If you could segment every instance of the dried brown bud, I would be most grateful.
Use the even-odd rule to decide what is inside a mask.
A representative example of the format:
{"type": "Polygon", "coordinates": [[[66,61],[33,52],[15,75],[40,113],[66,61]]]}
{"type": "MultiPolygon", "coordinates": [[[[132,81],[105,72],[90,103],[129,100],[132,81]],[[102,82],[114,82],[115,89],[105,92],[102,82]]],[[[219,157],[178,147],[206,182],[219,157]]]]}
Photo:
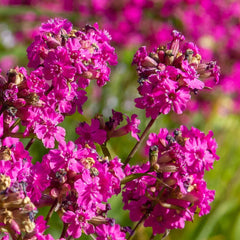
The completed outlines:
{"type": "Polygon", "coordinates": [[[82,159],[81,161],[85,168],[88,169],[89,169],[94,165],[95,161],[93,158],[89,157],[82,159]]]}
{"type": "Polygon", "coordinates": [[[17,85],[20,85],[22,83],[24,79],[24,75],[16,71],[18,70],[15,69],[10,69],[7,74],[8,76],[8,83],[13,83],[17,85]]]}
{"type": "Polygon", "coordinates": [[[10,187],[11,183],[11,179],[10,177],[3,174],[0,174],[0,191],[3,191],[10,187]]]}
{"type": "Polygon", "coordinates": [[[11,154],[11,150],[10,148],[6,146],[2,146],[1,148],[0,146],[0,159],[3,160],[7,161],[12,159],[11,154]]]}

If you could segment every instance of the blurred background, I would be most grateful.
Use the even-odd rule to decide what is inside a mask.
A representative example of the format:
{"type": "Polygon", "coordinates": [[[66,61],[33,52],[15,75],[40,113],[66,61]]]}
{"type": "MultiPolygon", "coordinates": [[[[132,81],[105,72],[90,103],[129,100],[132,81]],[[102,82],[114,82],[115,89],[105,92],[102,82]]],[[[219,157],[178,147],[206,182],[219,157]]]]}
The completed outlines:
{"type": "MultiPolygon", "coordinates": [[[[187,222],[184,230],[172,230],[166,238],[168,240],[182,239],[187,240],[238,240],[240,235],[240,115],[240,0],[224,0],[220,1],[204,0],[66,0],[41,1],[34,0],[0,0],[0,67],[5,75],[9,68],[17,66],[27,66],[26,49],[34,38],[40,23],[54,17],[68,18],[76,28],[97,22],[102,29],[106,29],[112,35],[112,44],[116,49],[118,56],[118,65],[112,68],[111,81],[101,89],[92,83],[87,90],[89,99],[85,104],[83,115],[76,114],[66,118],[62,125],[67,129],[67,140],[76,140],[75,128],[81,120],[90,123],[90,119],[97,113],[103,114],[106,121],[111,114],[112,109],[130,115],[136,112],[141,120],[140,128],[144,129],[148,121],[145,117],[145,112],[134,107],[134,99],[138,97],[137,90],[138,85],[136,70],[131,64],[134,53],[140,46],[145,45],[150,49],[167,43],[171,38],[171,30],[176,29],[184,34],[187,41],[194,41],[200,49],[202,59],[206,61],[215,60],[221,68],[220,83],[215,87],[210,79],[206,84],[214,90],[204,90],[198,96],[194,96],[187,110],[181,115],[172,114],[160,117],[150,131],[159,133],[159,128],[175,129],[182,124],[196,127],[207,134],[209,130],[213,131],[218,144],[218,153],[220,160],[214,164],[214,169],[207,173],[205,178],[208,184],[208,188],[216,190],[216,199],[211,205],[212,209],[209,215],[200,218],[196,215],[193,222],[187,222]]],[[[116,140],[112,140],[108,143],[112,155],[125,159],[136,141],[128,135],[116,140]]],[[[131,225],[128,216],[128,212],[122,210],[121,196],[111,199],[112,209],[109,215],[116,218],[116,222],[124,226],[131,225]]],[[[41,161],[41,157],[47,152],[40,143],[35,142],[30,151],[35,161],[41,161]]],[[[49,231],[57,238],[61,224],[56,216],[50,223],[49,231]]],[[[135,239],[149,239],[151,234],[149,229],[141,228],[135,239]]],[[[140,150],[134,158],[132,163],[148,161],[140,150]]],[[[85,235],[80,239],[88,239],[85,235]]],[[[161,239],[159,235],[153,239],[161,239]]],[[[42,209],[40,214],[46,210],[42,209]]]]}

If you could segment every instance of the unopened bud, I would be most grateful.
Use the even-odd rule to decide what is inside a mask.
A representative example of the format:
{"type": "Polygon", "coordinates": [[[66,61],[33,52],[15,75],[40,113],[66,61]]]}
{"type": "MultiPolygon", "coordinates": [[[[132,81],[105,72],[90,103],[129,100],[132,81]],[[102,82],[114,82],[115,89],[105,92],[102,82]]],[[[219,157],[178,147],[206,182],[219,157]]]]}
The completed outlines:
{"type": "Polygon", "coordinates": [[[159,170],[159,172],[176,172],[178,170],[177,166],[168,164],[161,164],[159,170]]]}
{"type": "Polygon", "coordinates": [[[156,67],[158,64],[154,59],[148,56],[146,56],[144,60],[142,62],[142,66],[145,67],[156,67]]]}
{"type": "Polygon", "coordinates": [[[47,44],[49,48],[54,48],[54,49],[61,45],[59,41],[55,38],[53,37],[49,37],[47,40],[47,44]]]}
{"type": "Polygon", "coordinates": [[[171,65],[173,63],[174,59],[174,55],[172,51],[173,50],[166,50],[165,55],[165,61],[166,65],[171,65]]]}
{"type": "Polygon", "coordinates": [[[85,71],[81,76],[84,78],[88,79],[92,79],[93,77],[93,73],[89,71],[85,71]]]}
{"type": "Polygon", "coordinates": [[[168,152],[164,152],[166,153],[162,153],[164,154],[160,156],[158,160],[158,163],[165,163],[169,162],[173,160],[169,153],[168,152]]]}
{"type": "Polygon", "coordinates": [[[17,109],[22,107],[25,106],[26,102],[23,98],[18,98],[17,100],[13,102],[13,106],[17,109]]]}
{"type": "Polygon", "coordinates": [[[177,180],[172,178],[167,178],[169,179],[164,180],[165,184],[169,186],[171,186],[175,184],[176,184],[177,180]]]}
{"type": "Polygon", "coordinates": [[[94,217],[92,219],[88,220],[89,223],[95,225],[93,226],[97,226],[101,224],[107,224],[108,223],[108,219],[105,218],[101,216],[98,216],[94,217]]]}
{"type": "Polygon", "coordinates": [[[158,54],[154,52],[150,52],[149,56],[157,62],[159,61],[159,59],[158,54]]]}
{"type": "Polygon", "coordinates": [[[152,146],[151,145],[149,152],[149,159],[151,166],[152,166],[157,163],[159,150],[158,151],[158,146],[156,145],[152,146]]]}
{"type": "Polygon", "coordinates": [[[28,233],[32,232],[35,228],[35,223],[33,222],[29,219],[26,220],[22,222],[21,231],[28,233]]]}
{"type": "Polygon", "coordinates": [[[98,168],[92,167],[91,166],[90,171],[91,176],[93,176],[94,177],[99,175],[99,171],[96,169],[98,168]]]}

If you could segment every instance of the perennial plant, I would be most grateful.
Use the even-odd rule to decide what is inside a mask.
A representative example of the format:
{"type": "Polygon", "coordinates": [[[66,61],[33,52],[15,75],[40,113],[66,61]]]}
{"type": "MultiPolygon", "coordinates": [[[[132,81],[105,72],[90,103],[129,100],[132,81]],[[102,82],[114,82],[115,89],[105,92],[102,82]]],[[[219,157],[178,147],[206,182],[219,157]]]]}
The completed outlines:
{"type": "Polygon", "coordinates": [[[71,114],[84,114],[84,104],[88,99],[86,89],[93,80],[101,88],[110,81],[110,65],[117,65],[117,55],[114,48],[110,45],[111,35],[105,30],[100,30],[97,24],[87,25],[80,30],[74,28],[67,19],[54,18],[42,24],[34,40],[27,50],[29,70],[22,67],[10,68],[6,76],[0,76],[0,102],[1,106],[0,127],[1,144],[0,150],[0,226],[2,239],[23,240],[50,240],[55,238],[50,234],[45,234],[49,220],[55,211],[64,225],[58,239],[75,239],[81,237],[83,233],[97,240],[110,239],[131,239],[141,223],[152,228],[152,238],[158,234],[166,234],[169,230],[184,227],[186,221],[192,221],[195,213],[200,216],[210,213],[210,204],[214,199],[215,190],[208,190],[204,177],[205,172],[213,168],[214,161],[219,159],[216,153],[217,145],[212,132],[206,134],[194,127],[188,128],[183,125],[174,130],[160,129],[158,134],[150,133],[147,139],[145,149],[146,155],[144,164],[129,164],[157,118],[172,111],[182,115],[191,97],[206,88],[204,80],[213,76],[218,83],[219,69],[215,62],[204,62],[196,45],[191,42],[184,42],[184,36],[176,30],[172,32],[172,40],[166,45],[160,46],[149,52],[146,47],[140,47],[133,59],[133,63],[137,68],[140,97],[135,99],[136,107],[146,111],[146,117],[151,120],[140,136],[140,121],[135,113],[130,116],[112,109],[112,115],[106,120],[106,116],[99,114],[92,116],[91,123],[80,122],[76,129],[77,139],[67,142],[65,138],[67,129],[59,125],[71,114]],[[108,212],[111,208],[109,200],[112,196],[122,194],[125,210],[129,210],[130,218],[133,222],[137,222],[136,227],[121,226],[112,218],[108,218],[108,212]],[[108,143],[113,138],[120,137],[129,133],[137,142],[126,159],[121,159],[108,149],[108,143]],[[40,141],[48,151],[42,158],[41,162],[35,161],[28,153],[35,141],[40,141]],[[46,216],[36,216],[38,209],[48,206],[49,210],[46,216]],[[26,146],[20,141],[24,138],[31,138],[26,146]]]}

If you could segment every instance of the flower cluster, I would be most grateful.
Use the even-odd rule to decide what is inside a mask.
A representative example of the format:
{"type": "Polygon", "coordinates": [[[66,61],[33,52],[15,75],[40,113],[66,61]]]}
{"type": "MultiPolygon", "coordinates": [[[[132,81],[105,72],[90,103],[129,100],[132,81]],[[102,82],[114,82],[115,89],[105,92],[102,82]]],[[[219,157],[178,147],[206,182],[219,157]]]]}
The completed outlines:
{"type": "Polygon", "coordinates": [[[112,110],[112,117],[109,117],[109,121],[104,122],[103,116],[96,116],[96,118],[92,119],[90,127],[86,122],[81,122],[76,129],[76,133],[80,136],[76,141],[77,144],[81,144],[83,146],[87,144],[95,148],[95,143],[98,143],[100,145],[106,144],[106,142],[112,138],[117,137],[123,136],[131,132],[132,137],[139,140],[138,134],[140,131],[138,127],[140,120],[138,119],[136,114],[132,114],[131,119],[127,116],[126,116],[120,112],[115,112],[117,111],[112,110]],[[127,124],[123,126],[119,127],[124,119],[124,115],[126,118],[127,124]]]}
{"type": "MultiPolygon", "coordinates": [[[[10,123],[16,117],[20,117],[22,124],[27,127],[24,132],[24,136],[35,136],[42,141],[45,147],[49,148],[53,148],[55,144],[55,140],[62,144],[64,140],[66,130],[57,125],[64,120],[65,115],[71,115],[78,109],[79,113],[82,113],[82,105],[87,100],[86,93],[83,89],[89,85],[91,79],[96,79],[99,86],[103,86],[109,79],[110,69],[107,64],[116,64],[116,55],[113,47],[109,46],[110,37],[106,31],[102,31],[98,29],[97,25],[93,26],[87,25],[83,31],[72,29],[72,25],[69,21],[61,19],[52,19],[45,23],[40,27],[40,32],[28,49],[29,66],[35,69],[29,75],[25,68],[19,68],[11,69],[8,73],[7,80],[1,75],[1,92],[0,96],[2,111],[10,123]]],[[[8,132],[7,125],[4,130],[6,135],[8,132]]]]}
{"type": "Polygon", "coordinates": [[[209,213],[210,209],[209,203],[213,201],[215,191],[207,189],[204,179],[204,172],[213,168],[213,161],[220,159],[216,154],[216,150],[217,146],[216,142],[212,137],[213,135],[211,131],[207,135],[193,127],[189,131],[184,125],[175,130],[173,134],[170,134],[167,129],[160,129],[159,134],[151,133],[148,138],[146,150],[149,151],[149,162],[140,166],[125,167],[125,173],[128,177],[125,178],[126,183],[123,193],[124,209],[130,210],[130,217],[132,221],[144,220],[144,226],[153,228],[153,234],[164,233],[167,229],[183,228],[185,221],[192,221],[195,211],[199,210],[199,216],[209,213]]]}
{"type": "MultiPolygon", "coordinates": [[[[110,37],[106,31],[99,30],[97,25],[92,26],[88,25],[81,31],[72,29],[72,25],[69,21],[62,19],[52,19],[42,25],[34,41],[28,49],[29,64],[34,70],[28,74],[26,68],[18,67],[9,70],[6,78],[1,75],[0,82],[1,86],[0,95],[1,113],[0,132],[1,136],[0,159],[0,210],[1,214],[0,223],[0,230],[6,233],[3,239],[16,239],[24,232],[24,239],[36,239],[49,240],[53,239],[51,235],[45,235],[44,232],[47,228],[46,222],[41,216],[34,220],[38,207],[47,206],[52,206],[52,211],[57,212],[65,225],[62,237],[80,237],[82,232],[89,234],[96,234],[101,240],[104,236],[125,239],[125,231],[111,219],[107,217],[107,213],[111,208],[107,201],[113,194],[119,194],[121,190],[120,182],[124,175],[121,161],[116,157],[110,161],[106,158],[99,156],[95,149],[95,142],[102,144],[106,141],[106,131],[100,130],[93,135],[100,140],[91,142],[87,135],[82,142],[65,142],[65,129],[57,125],[64,120],[65,116],[73,114],[78,107],[78,112],[82,115],[82,105],[87,99],[85,89],[89,84],[91,79],[96,79],[99,86],[103,86],[109,79],[110,69],[107,64],[116,64],[116,55],[113,48],[109,45],[110,37]],[[27,150],[36,138],[40,140],[46,148],[54,148],[56,139],[59,148],[50,151],[41,162],[32,163],[31,157],[18,138],[31,137],[32,139],[26,147],[27,150]],[[25,128],[24,132],[18,132],[18,126],[20,122],[25,128]]],[[[129,128],[123,134],[137,130],[130,127],[136,123],[136,115],[131,122],[127,117],[129,128]]],[[[77,133],[87,132],[86,125],[82,124],[76,129],[77,133]]],[[[100,126],[98,119],[92,119],[93,126],[100,126]]]]}
{"type": "Polygon", "coordinates": [[[91,120],[91,124],[81,121],[75,130],[78,137],[74,142],[65,140],[66,129],[59,125],[67,115],[74,114],[77,107],[79,115],[83,113],[83,104],[87,99],[85,90],[94,78],[100,88],[109,81],[110,65],[116,64],[116,55],[113,47],[109,45],[110,37],[106,31],[99,30],[97,24],[93,26],[87,25],[83,30],[75,30],[69,21],[57,18],[42,24],[34,41],[27,50],[29,61],[28,66],[34,70],[29,73],[22,67],[16,67],[9,70],[6,77],[0,76],[0,214],[0,229],[3,240],[31,240],[35,239],[46,240],[53,240],[52,234],[45,234],[48,222],[55,211],[64,225],[59,240],[78,238],[84,233],[100,240],[110,239],[123,240],[132,236],[135,231],[126,226],[122,227],[116,223],[114,219],[107,216],[111,207],[108,201],[113,195],[123,194],[124,209],[130,210],[130,219],[153,228],[153,235],[163,233],[168,229],[183,228],[186,221],[191,219],[198,208],[200,217],[210,211],[209,203],[214,199],[214,191],[208,190],[204,178],[204,172],[212,169],[214,160],[218,159],[216,152],[217,145],[211,132],[207,135],[194,128],[188,130],[184,125],[171,134],[165,129],[161,129],[158,135],[153,133],[149,136],[146,149],[149,154],[149,163],[131,166],[127,164],[134,155],[153,123],[160,113],[167,114],[172,108],[178,113],[182,113],[190,99],[190,92],[196,92],[204,88],[204,84],[199,78],[214,76],[218,82],[218,68],[214,62],[202,63],[197,47],[192,43],[186,43],[180,48],[180,42],[185,38],[178,32],[174,30],[172,42],[165,47],[161,47],[148,54],[144,46],[135,55],[133,63],[137,65],[140,86],[138,90],[142,97],[136,99],[136,106],[145,109],[147,117],[151,117],[150,123],[139,137],[139,117],[134,113],[130,117],[120,112],[112,110],[112,114],[106,122],[103,115],[98,114],[91,120]],[[107,145],[112,138],[124,136],[129,133],[138,141],[123,164],[118,156],[112,157],[107,145]],[[40,140],[49,151],[37,163],[33,160],[28,151],[35,139],[40,140]],[[35,217],[38,207],[51,207],[45,219],[41,216],[35,217]],[[31,138],[24,148],[20,138],[31,138]],[[98,151],[101,147],[102,156],[98,151]]]}
{"type": "Polygon", "coordinates": [[[47,204],[49,200],[44,201],[40,199],[42,193],[46,192],[51,201],[55,202],[55,211],[57,211],[62,218],[63,222],[70,225],[67,230],[67,235],[78,239],[83,231],[88,234],[95,232],[95,226],[102,224],[110,224],[112,220],[107,218],[107,212],[110,208],[109,204],[104,204],[112,195],[117,194],[121,191],[120,186],[120,181],[124,176],[119,159],[115,158],[110,161],[106,158],[101,158],[93,148],[82,148],[81,145],[76,145],[72,142],[69,142],[64,145],[60,145],[58,149],[51,150],[48,154],[44,156],[40,167],[45,171],[37,172],[34,178],[40,180],[33,184],[31,193],[32,199],[38,202],[41,201],[41,204],[47,204]],[[41,189],[42,185],[42,176],[47,174],[48,183],[45,190],[41,189]],[[36,194],[38,192],[41,194],[36,194]]]}
{"type": "Polygon", "coordinates": [[[216,82],[218,82],[219,76],[219,68],[215,62],[202,63],[198,48],[192,42],[186,42],[181,48],[180,42],[184,40],[184,36],[180,33],[176,31],[172,32],[173,40],[166,46],[160,47],[149,53],[147,52],[146,47],[141,47],[134,56],[133,63],[137,65],[137,69],[139,77],[139,85],[138,90],[141,97],[136,99],[135,100],[137,108],[146,109],[146,117],[150,117],[154,119],[160,114],[168,114],[172,108],[177,114],[181,114],[185,109],[191,97],[190,93],[192,92],[196,93],[198,90],[202,90],[204,87],[204,83],[200,79],[212,76],[215,77],[216,82]]]}

